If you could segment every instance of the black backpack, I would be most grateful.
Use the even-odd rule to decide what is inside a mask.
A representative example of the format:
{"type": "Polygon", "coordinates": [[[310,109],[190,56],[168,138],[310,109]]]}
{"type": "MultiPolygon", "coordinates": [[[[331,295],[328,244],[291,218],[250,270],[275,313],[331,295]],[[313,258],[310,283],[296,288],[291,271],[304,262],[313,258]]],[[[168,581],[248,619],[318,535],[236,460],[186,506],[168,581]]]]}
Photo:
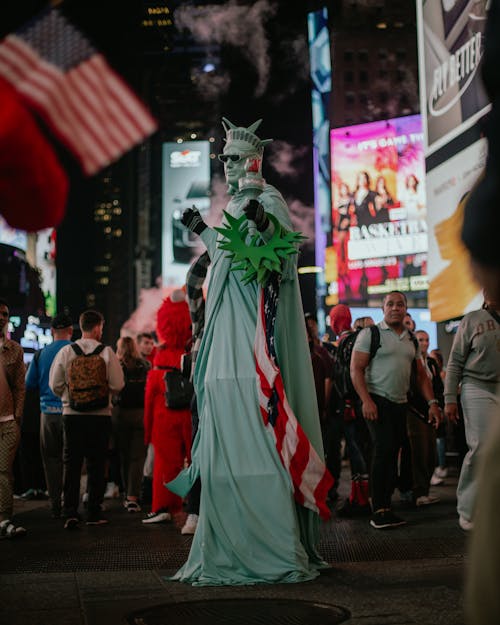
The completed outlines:
{"type": "MultiPolygon", "coordinates": [[[[343,400],[356,400],[358,396],[351,379],[350,370],[350,366],[353,349],[356,340],[361,330],[359,329],[350,333],[341,339],[338,345],[336,352],[334,366],[334,380],[335,388],[339,397],[343,400]]],[[[380,331],[377,325],[369,326],[371,335],[370,350],[370,360],[372,360],[380,346],[380,331]]]]}
{"type": "Polygon", "coordinates": [[[141,360],[137,360],[135,366],[130,368],[122,366],[125,379],[125,385],[120,393],[119,400],[120,407],[125,408],[144,408],[145,387],[147,375],[150,368],[148,363],[141,360]]]}
{"type": "Polygon", "coordinates": [[[165,387],[166,387],[165,400],[167,408],[172,409],[185,409],[190,407],[192,396],[193,398],[194,390],[193,385],[188,378],[180,369],[173,367],[160,367],[166,370],[164,377],[165,387]]]}

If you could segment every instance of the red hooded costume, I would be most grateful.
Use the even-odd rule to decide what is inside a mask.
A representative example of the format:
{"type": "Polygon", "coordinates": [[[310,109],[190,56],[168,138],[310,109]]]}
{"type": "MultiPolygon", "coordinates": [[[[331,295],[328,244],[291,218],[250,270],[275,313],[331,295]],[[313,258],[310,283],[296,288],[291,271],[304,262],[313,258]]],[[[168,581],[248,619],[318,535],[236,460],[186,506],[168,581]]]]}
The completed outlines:
{"type": "Polygon", "coordinates": [[[166,510],[174,514],[181,509],[182,499],[165,488],[164,483],[171,481],[183,468],[186,457],[190,462],[191,434],[191,413],[189,409],[170,409],[166,407],[165,396],[164,367],[180,367],[181,357],[185,351],[185,347],[191,336],[191,323],[188,306],[181,291],[176,291],[164,300],[157,314],[157,334],[161,343],[156,351],[153,369],[149,371],[146,384],[144,422],[146,444],[152,443],[154,448],[153,488],[152,499],[152,511],[166,510]]]}

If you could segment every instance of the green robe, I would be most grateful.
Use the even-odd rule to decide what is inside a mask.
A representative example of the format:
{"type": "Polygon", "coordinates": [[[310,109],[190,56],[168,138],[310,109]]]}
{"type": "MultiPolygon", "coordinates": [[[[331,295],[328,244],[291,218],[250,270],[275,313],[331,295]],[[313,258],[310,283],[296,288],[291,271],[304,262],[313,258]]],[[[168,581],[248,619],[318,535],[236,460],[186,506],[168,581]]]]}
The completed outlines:
{"type": "MultiPolygon", "coordinates": [[[[245,286],[240,281],[243,272],[231,272],[227,253],[217,248],[217,232],[208,227],[201,235],[210,256],[212,268],[206,306],[206,323],[203,339],[197,359],[194,379],[200,418],[199,429],[193,445],[192,466],[168,486],[177,493],[184,495],[199,474],[202,484],[199,521],[188,560],[172,579],[203,585],[297,582],[313,579],[325,564],[315,551],[319,536],[319,518],[317,514],[295,503],[291,479],[281,462],[272,437],[266,429],[259,409],[256,368],[253,351],[258,303],[258,287],[255,282],[245,286]]],[[[316,451],[323,458],[322,444],[314,382],[305,328],[296,269],[296,256],[285,262],[276,322],[276,343],[278,360],[290,405],[316,451]]],[[[292,229],[287,207],[281,193],[267,184],[260,199],[266,211],[275,215],[285,228],[292,229]]],[[[238,218],[246,201],[242,194],[236,192],[226,210],[238,218]]]]}

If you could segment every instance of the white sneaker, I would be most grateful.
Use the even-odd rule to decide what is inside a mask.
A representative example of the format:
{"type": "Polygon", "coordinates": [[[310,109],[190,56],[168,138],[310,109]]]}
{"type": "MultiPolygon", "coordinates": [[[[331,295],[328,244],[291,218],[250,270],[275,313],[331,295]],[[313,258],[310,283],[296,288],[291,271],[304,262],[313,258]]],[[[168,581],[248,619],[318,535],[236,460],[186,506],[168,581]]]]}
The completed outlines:
{"type": "Polygon", "coordinates": [[[441,485],[444,483],[444,480],[436,475],[436,473],[434,473],[431,478],[430,483],[432,486],[436,486],[441,485]]]}
{"type": "Polygon", "coordinates": [[[105,500],[106,499],[111,499],[118,498],[119,496],[119,487],[113,482],[108,482],[106,488],[104,495],[105,500]]]}
{"type": "Polygon", "coordinates": [[[429,495],[430,496],[422,496],[417,498],[415,504],[416,502],[416,506],[425,506],[434,504],[439,502],[441,498],[433,496],[429,495]]]}
{"type": "Polygon", "coordinates": [[[166,522],[171,520],[171,516],[168,512],[159,510],[161,511],[151,512],[142,520],[142,524],[148,524],[161,523],[166,522]]]}
{"type": "Polygon", "coordinates": [[[439,478],[446,478],[448,475],[448,471],[446,467],[442,468],[438,466],[438,467],[435,468],[434,475],[439,478]]]}
{"type": "Polygon", "coordinates": [[[194,514],[189,514],[184,525],[181,530],[181,535],[194,535],[198,522],[198,515],[194,514]]]}
{"type": "Polygon", "coordinates": [[[461,516],[459,516],[459,526],[465,531],[470,531],[474,528],[474,524],[473,522],[468,520],[461,516]]]}

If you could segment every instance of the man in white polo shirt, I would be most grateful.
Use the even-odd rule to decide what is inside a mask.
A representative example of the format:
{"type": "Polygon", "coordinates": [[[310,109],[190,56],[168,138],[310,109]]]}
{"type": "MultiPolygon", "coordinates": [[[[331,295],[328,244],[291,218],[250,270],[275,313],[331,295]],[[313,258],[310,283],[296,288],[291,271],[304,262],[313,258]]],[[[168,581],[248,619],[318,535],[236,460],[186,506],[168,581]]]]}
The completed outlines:
{"type": "Polygon", "coordinates": [[[351,378],[362,404],[362,413],[367,422],[373,445],[372,465],[370,475],[373,513],[370,522],[371,526],[377,529],[389,528],[405,524],[404,520],[396,516],[391,509],[391,500],[397,473],[397,456],[406,426],[407,394],[409,389],[412,364],[416,359],[417,383],[421,393],[429,405],[428,418],[437,427],[442,417],[437,401],[434,397],[432,387],[421,361],[419,348],[415,346],[412,335],[404,325],[404,320],[407,310],[406,296],[397,290],[385,295],[383,303],[384,320],[377,325],[380,336],[380,345],[374,357],[370,360],[371,329],[367,327],[361,331],[354,346],[351,362],[351,378]]]}

